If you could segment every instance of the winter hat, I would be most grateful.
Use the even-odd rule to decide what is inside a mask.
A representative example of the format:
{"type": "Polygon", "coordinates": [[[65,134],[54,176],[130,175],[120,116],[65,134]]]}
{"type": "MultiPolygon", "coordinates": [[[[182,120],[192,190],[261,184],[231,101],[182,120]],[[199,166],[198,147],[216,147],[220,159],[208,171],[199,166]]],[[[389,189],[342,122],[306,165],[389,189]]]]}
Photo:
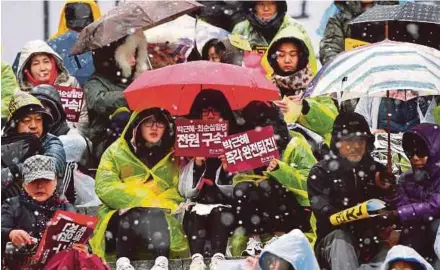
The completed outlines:
{"type": "Polygon", "coordinates": [[[27,115],[33,113],[41,113],[44,119],[43,123],[45,132],[48,130],[49,125],[51,125],[53,121],[52,115],[48,112],[37,98],[28,93],[22,91],[18,91],[11,100],[8,106],[9,113],[8,116],[8,121],[5,126],[4,133],[7,134],[13,128],[15,129],[17,123],[23,118],[27,115]]]}
{"type": "Polygon", "coordinates": [[[29,183],[35,180],[42,179],[52,180],[55,181],[56,179],[56,172],[55,163],[52,157],[45,156],[41,155],[35,155],[25,160],[23,164],[23,174],[24,182],[29,183]]]}
{"type": "Polygon", "coordinates": [[[332,134],[332,141],[331,145],[333,150],[336,150],[336,143],[343,139],[347,139],[355,137],[362,137],[366,139],[368,147],[372,150],[374,146],[374,136],[371,132],[367,122],[363,116],[357,113],[353,112],[342,112],[335,118],[332,134]]]}
{"type": "Polygon", "coordinates": [[[54,120],[54,125],[66,119],[66,115],[64,109],[62,105],[61,97],[59,93],[54,86],[46,84],[42,84],[33,88],[29,93],[35,97],[43,103],[43,102],[49,106],[52,115],[54,120]]]}

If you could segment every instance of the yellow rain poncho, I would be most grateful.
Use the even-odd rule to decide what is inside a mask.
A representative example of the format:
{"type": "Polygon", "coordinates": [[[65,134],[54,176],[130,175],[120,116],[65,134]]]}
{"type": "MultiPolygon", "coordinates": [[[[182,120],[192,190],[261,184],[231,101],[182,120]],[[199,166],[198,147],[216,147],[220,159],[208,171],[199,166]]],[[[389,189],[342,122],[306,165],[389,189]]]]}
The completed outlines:
{"type": "MultiPolygon", "coordinates": [[[[107,226],[113,214],[118,214],[118,210],[124,210],[136,207],[143,207],[166,208],[173,212],[183,200],[178,191],[179,170],[177,162],[173,156],[173,151],[167,154],[151,168],[148,168],[133,152],[126,138],[131,136],[134,124],[143,115],[145,115],[145,111],[140,114],[133,113],[128,124],[120,138],[116,141],[104,152],[96,174],[96,193],[103,203],[98,214],[99,222],[90,241],[94,253],[103,258],[106,255],[108,259],[110,254],[105,254],[105,234],[107,226]]],[[[165,213],[165,217],[169,225],[170,241],[170,257],[184,257],[188,255],[188,243],[184,235],[181,224],[171,215],[165,213]]]]}
{"type": "Polygon", "coordinates": [[[98,20],[101,16],[101,12],[99,7],[97,3],[93,0],[67,0],[61,11],[58,29],[57,33],[53,34],[49,39],[50,40],[58,37],[64,34],[70,30],[67,27],[67,25],[65,15],[65,7],[67,4],[71,4],[80,3],[87,4],[90,6],[93,16],[93,21],[94,21],[98,20]]]}

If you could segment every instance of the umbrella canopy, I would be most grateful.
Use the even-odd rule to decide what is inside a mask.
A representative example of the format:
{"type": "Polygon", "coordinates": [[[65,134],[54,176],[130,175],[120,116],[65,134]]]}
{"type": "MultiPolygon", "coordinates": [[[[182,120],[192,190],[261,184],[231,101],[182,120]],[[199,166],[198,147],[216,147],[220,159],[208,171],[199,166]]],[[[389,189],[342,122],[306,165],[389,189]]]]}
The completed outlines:
{"type": "Polygon", "coordinates": [[[81,31],[79,39],[72,50],[72,54],[80,54],[86,51],[100,48],[118,40],[123,37],[134,33],[140,29],[145,30],[169,21],[174,19],[186,13],[191,12],[201,7],[203,5],[190,1],[132,1],[125,2],[119,6],[115,7],[98,20],[89,25],[81,31]]]}
{"type": "Polygon", "coordinates": [[[362,40],[371,43],[381,41],[387,38],[391,40],[398,41],[415,43],[435,48],[440,49],[440,17],[440,6],[427,5],[412,3],[407,3],[403,5],[388,5],[390,6],[377,5],[368,10],[350,22],[351,34],[351,38],[362,40]]]}
{"type": "MultiPolygon", "coordinates": [[[[415,92],[420,96],[429,95],[440,95],[440,51],[435,49],[420,45],[408,43],[396,42],[389,40],[362,47],[349,51],[340,54],[322,68],[310,83],[305,96],[316,96],[334,93],[342,92],[342,100],[364,97],[381,97],[386,96],[386,92],[392,90],[411,90],[415,92]]],[[[408,99],[412,97],[412,95],[408,95],[408,99]]]]}
{"type": "Polygon", "coordinates": [[[155,70],[147,71],[140,76],[123,92],[129,105],[130,109],[137,111],[153,107],[158,107],[166,109],[175,115],[184,115],[188,114],[195,97],[202,89],[214,89],[222,91],[228,100],[233,110],[240,109],[247,105],[251,100],[260,100],[265,101],[276,100],[280,98],[280,94],[278,88],[268,80],[263,75],[255,70],[233,65],[204,61],[196,61],[192,62],[184,63],[169,66],[155,70]]]}

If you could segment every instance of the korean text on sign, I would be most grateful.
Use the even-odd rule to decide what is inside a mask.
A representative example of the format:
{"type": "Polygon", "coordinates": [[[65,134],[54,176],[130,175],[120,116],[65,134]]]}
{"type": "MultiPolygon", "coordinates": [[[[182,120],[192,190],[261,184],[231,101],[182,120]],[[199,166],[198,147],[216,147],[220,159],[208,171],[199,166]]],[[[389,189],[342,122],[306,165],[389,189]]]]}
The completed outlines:
{"type": "Polygon", "coordinates": [[[187,156],[192,157],[196,156],[201,157],[216,157],[222,153],[221,140],[228,135],[228,121],[211,121],[178,119],[176,122],[176,128],[177,132],[176,136],[175,151],[175,156],[187,156]]]}
{"type": "Polygon", "coordinates": [[[239,134],[230,136],[222,140],[222,145],[224,149],[226,158],[228,165],[228,171],[232,172],[245,171],[267,165],[273,159],[278,159],[279,155],[272,127],[266,127],[258,131],[254,130],[239,134]]]}

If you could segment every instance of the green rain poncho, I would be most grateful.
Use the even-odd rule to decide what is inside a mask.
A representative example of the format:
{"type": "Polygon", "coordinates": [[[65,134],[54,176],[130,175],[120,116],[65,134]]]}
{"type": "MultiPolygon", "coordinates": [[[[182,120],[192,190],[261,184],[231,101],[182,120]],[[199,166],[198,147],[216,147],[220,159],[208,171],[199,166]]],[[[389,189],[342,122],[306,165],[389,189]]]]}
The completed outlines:
{"type": "MultiPolygon", "coordinates": [[[[170,209],[172,213],[183,199],[178,192],[179,171],[177,162],[174,158],[172,152],[168,153],[166,156],[150,169],[133,153],[125,138],[126,133],[132,131],[132,124],[138,115],[135,111],[132,115],[128,124],[120,138],[111,145],[103,154],[96,176],[96,193],[103,203],[98,213],[99,222],[90,241],[90,244],[94,253],[103,258],[106,255],[108,259],[110,254],[105,254],[105,231],[112,215],[123,209],[129,209],[135,207],[153,207],[170,209]]],[[[170,235],[170,257],[187,257],[189,248],[188,244],[181,225],[172,215],[164,214],[169,225],[170,235]]]]}
{"type": "MultiPolygon", "coordinates": [[[[292,138],[286,148],[281,158],[278,162],[279,168],[276,170],[269,172],[263,172],[264,176],[247,173],[239,173],[234,178],[234,184],[243,181],[256,181],[270,178],[277,181],[294,194],[297,199],[299,204],[304,207],[310,207],[307,190],[307,178],[310,170],[317,162],[313,154],[310,146],[302,135],[296,132],[291,132],[292,138]]],[[[234,235],[231,240],[231,252],[233,256],[240,256],[246,245],[247,237],[242,235],[234,235]]],[[[312,246],[316,239],[316,221],[313,214],[310,221],[312,230],[309,232],[304,232],[312,246]]]]}

